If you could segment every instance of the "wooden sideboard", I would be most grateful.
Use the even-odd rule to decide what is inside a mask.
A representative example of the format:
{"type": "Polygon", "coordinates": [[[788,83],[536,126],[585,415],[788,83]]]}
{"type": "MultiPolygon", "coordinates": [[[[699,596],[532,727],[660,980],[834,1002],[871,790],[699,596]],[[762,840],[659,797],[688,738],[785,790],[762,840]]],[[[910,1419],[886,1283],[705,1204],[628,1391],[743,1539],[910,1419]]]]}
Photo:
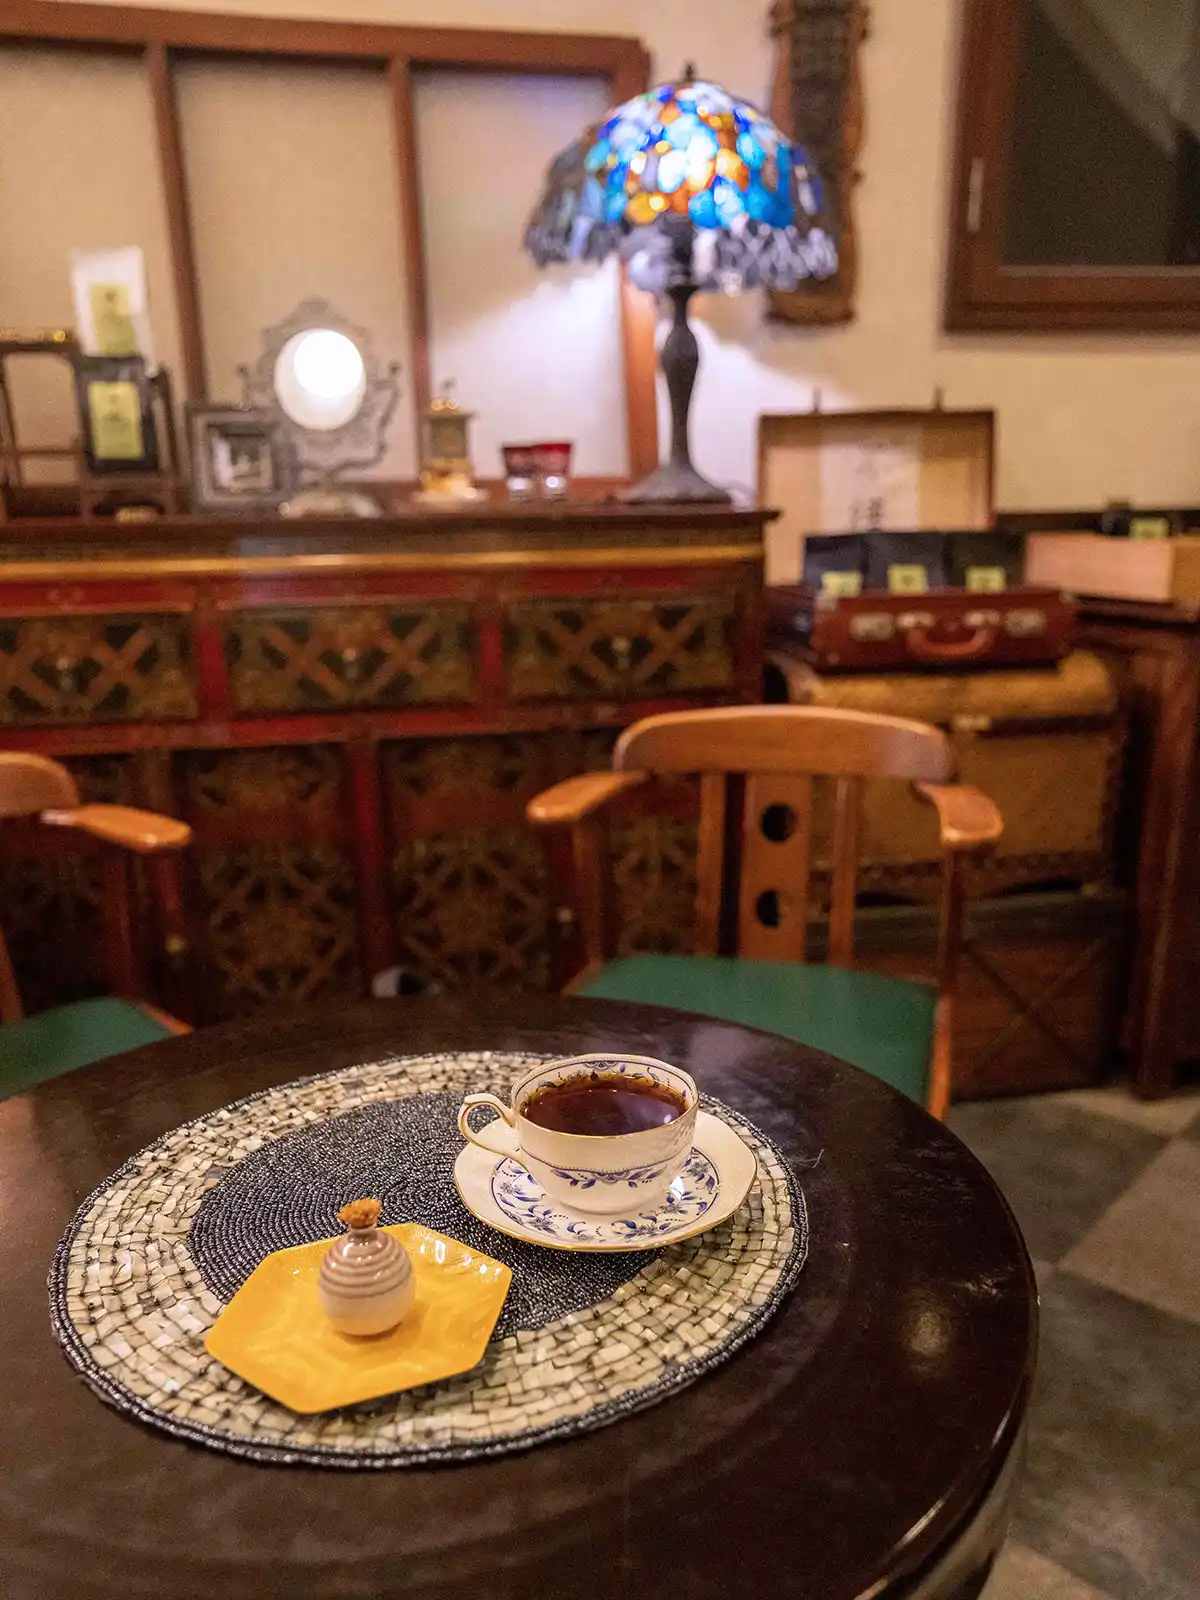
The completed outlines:
{"type": "Polygon", "coordinates": [[[1110,662],[1127,705],[1130,721],[1130,748],[1117,832],[1118,876],[1133,894],[1135,912],[1134,944],[1124,1042],[1135,1090],[1148,1098],[1167,1094],[1175,1085],[1178,1062],[1200,1056],[1200,894],[1200,607],[1083,598],[1080,602],[1080,638],[1110,662]]]}
{"type": "MultiPolygon", "coordinates": [[[[696,704],[758,700],[763,649],[761,510],[654,508],[570,503],[340,521],[166,519],[131,527],[79,522],[7,524],[0,530],[0,744],[65,759],[88,798],[143,804],[187,819],[196,841],[184,862],[155,868],[168,876],[165,925],[142,921],[140,955],[162,1001],[183,1016],[204,1021],[366,988],[374,974],[396,965],[447,989],[481,980],[549,986],[570,964],[571,926],[552,903],[545,845],[523,823],[525,800],[557,778],[606,765],[618,729],[644,714],[696,704]]],[[[25,992],[33,1004],[70,997],[97,986],[95,860],[30,854],[13,824],[0,863],[4,923],[25,992]]],[[[614,841],[627,942],[669,946],[691,884],[695,829],[685,797],[677,807],[629,817],[614,841]]]]}

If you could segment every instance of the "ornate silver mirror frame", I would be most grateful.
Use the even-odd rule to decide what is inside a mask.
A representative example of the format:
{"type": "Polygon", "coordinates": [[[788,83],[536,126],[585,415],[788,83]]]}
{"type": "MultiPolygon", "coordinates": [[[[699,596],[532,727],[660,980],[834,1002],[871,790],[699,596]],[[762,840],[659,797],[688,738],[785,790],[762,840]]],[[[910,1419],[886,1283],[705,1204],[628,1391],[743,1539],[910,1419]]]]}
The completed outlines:
{"type": "Polygon", "coordinates": [[[263,349],[254,365],[238,367],[245,406],[268,410],[280,417],[282,430],[304,483],[327,483],[346,472],[367,470],[381,462],[386,448],[387,429],[399,395],[399,362],[379,363],[369,332],[346,319],[324,299],[313,298],[303,301],[287,318],[263,331],[263,349]],[[327,429],[305,428],[289,417],[280,402],[276,386],[276,371],[281,351],[297,334],[316,329],[330,329],[347,337],[360,353],[365,371],[365,389],[357,411],[345,424],[327,429]]]}

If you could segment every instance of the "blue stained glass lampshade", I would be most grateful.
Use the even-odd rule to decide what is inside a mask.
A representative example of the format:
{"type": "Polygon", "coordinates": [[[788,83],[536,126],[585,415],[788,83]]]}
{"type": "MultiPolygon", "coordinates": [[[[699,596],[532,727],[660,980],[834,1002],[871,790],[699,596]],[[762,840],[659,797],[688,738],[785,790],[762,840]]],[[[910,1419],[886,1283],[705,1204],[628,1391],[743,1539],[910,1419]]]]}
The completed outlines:
{"type": "Polygon", "coordinates": [[[615,109],[552,161],[543,193],[525,234],[526,247],[541,266],[551,261],[599,260],[619,249],[635,282],[658,293],[681,268],[681,251],[690,251],[689,276],[697,289],[792,288],[803,279],[830,277],[837,269],[836,247],[820,224],[821,180],[803,148],[787,139],[764,114],[712,83],[686,79],[650,90],[615,109]]]}

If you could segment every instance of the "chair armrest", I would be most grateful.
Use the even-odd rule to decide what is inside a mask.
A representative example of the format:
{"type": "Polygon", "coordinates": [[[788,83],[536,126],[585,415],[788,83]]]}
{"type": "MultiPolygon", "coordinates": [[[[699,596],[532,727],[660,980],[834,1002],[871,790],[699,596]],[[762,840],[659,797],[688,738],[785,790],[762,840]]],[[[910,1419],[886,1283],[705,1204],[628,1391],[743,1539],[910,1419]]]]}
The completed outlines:
{"type": "Polygon", "coordinates": [[[918,796],[933,805],[937,810],[943,847],[950,851],[983,851],[994,845],[1003,833],[1003,819],[995,803],[979,789],[969,785],[916,782],[913,787],[918,796]]]}
{"type": "Polygon", "coordinates": [[[74,828],[98,838],[142,854],[181,849],[191,841],[191,830],[185,823],[153,813],[119,805],[91,804],[65,810],[47,810],[40,813],[40,821],[50,826],[74,828]]]}
{"type": "Polygon", "coordinates": [[[143,999],[139,998],[134,1002],[141,1011],[168,1030],[171,1034],[179,1036],[188,1034],[193,1031],[192,1027],[187,1023],[143,999]]]}
{"type": "Polygon", "coordinates": [[[526,804],[526,818],[532,823],[542,825],[570,825],[581,821],[598,811],[622,793],[646,782],[649,774],[637,771],[587,773],[567,779],[538,794],[526,804]]]}

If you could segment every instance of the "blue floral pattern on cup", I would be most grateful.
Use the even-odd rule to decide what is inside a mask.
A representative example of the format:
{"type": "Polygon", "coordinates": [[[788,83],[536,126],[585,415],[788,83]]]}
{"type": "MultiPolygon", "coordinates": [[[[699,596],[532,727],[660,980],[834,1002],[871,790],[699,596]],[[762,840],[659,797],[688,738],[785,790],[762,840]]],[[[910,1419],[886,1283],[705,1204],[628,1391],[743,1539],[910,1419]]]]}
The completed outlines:
{"type": "Polygon", "coordinates": [[[572,1188],[584,1190],[593,1188],[598,1184],[608,1186],[624,1183],[633,1190],[648,1184],[660,1177],[665,1168],[663,1164],[650,1165],[609,1171],[568,1168],[548,1167],[550,1171],[557,1177],[570,1184],[572,1188]]]}
{"type": "MultiPolygon", "coordinates": [[[[695,1147],[661,1203],[627,1217],[579,1215],[552,1201],[526,1169],[511,1158],[501,1159],[494,1170],[491,1185],[493,1198],[506,1217],[520,1229],[566,1245],[588,1242],[618,1246],[625,1241],[662,1237],[668,1243],[669,1236],[700,1221],[713,1206],[721,1182],[713,1161],[695,1147]]],[[[604,1174],[605,1180],[628,1181],[628,1173],[604,1174]]],[[[595,1174],[583,1175],[594,1181],[595,1174]]]]}

